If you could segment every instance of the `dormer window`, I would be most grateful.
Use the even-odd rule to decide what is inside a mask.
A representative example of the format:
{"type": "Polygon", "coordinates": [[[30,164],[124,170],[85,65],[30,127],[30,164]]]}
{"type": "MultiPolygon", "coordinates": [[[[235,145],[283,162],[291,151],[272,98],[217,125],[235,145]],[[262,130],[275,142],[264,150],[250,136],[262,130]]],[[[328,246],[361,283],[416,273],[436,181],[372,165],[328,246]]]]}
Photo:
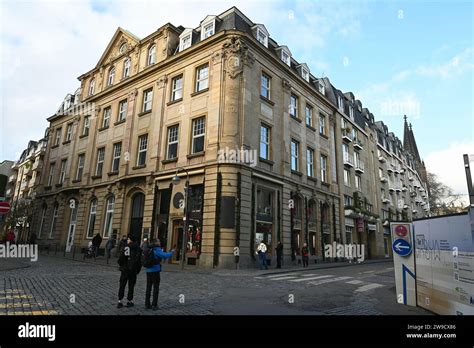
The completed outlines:
{"type": "Polygon", "coordinates": [[[89,85],[88,96],[92,96],[94,94],[95,86],[95,78],[92,78],[90,81],[89,85]]]}
{"type": "Polygon", "coordinates": [[[343,104],[343,100],[341,96],[338,96],[338,108],[339,110],[343,110],[344,106],[343,104]]]}
{"type": "Polygon", "coordinates": [[[308,82],[309,82],[309,74],[308,70],[307,70],[303,68],[302,70],[301,68],[301,77],[308,82]]]}
{"type": "Polygon", "coordinates": [[[323,83],[321,82],[319,82],[318,85],[318,89],[321,94],[325,95],[325,87],[323,83]]]}
{"type": "Polygon", "coordinates": [[[115,67],[112,67],[109,72],[108,78],[107,81],[107,86],[111,86],[113,84],[115,75],[115,67]]]}
{"type": "Polygon", "coordinates": [[[266,47],[268,47],[268,37],[259,27],[257,30],[257,39],[260,43],[266,47]]]}
{"type": "Polygon", "coordinates": [[[349,106],[349,116],[353,121],[354,117],[354,108],[351,106],[349,106]]]}
{"type": "Polygon", "coordinates": [[[151,65],[155,63],[156,59],[156,47],[157,46],[153,45],[149,47],[148,52],[147,65],[151,65]]]}
{"type": "Polygon", "coordinates": [[[291,63],[289,54],[286,52],[282,50],[281,53],[281,60],[286,63],[289,67],[291,63]]]}
{"type": "Polygon", "coordinates": [[[203,40],[215,34],[215,18],[213,17],[212,19],[202,23],[201,28],[201,40],[203,40]]]}
{"type": "Polygon", "coordinates": [[[180,39],[180,51],[182,51],[190,47],[191,45],[191,33],[185,36],[180,39]]]}

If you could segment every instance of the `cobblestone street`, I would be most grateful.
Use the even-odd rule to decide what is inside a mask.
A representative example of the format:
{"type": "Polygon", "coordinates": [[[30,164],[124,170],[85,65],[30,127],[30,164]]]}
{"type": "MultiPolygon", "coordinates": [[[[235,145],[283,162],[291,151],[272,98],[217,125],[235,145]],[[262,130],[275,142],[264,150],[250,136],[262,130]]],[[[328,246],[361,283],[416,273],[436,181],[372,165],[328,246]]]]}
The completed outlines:
{"type": "Polygon", "coordinates": [[[42,255],[38,262],[28,265],[23,260],[18,266],[23,268],[12,269],[11,265],[0,270],[0,315],[124,315],[137,314],[170,315],[252,314],[428,314],[422,310],[396,304],[392,263],[385,262],[318,269],[289,269],[282,272],[250,270],[179,270],[171,265],[165,265],[161,277],[159,304],[160,310],[155,312],[144,309],[145,283],[145,270],[138,275],[133,308],[116,309],[118,285],[120,273],[113,263],[106,265],[99,262],[82,262],[42,255]]]}

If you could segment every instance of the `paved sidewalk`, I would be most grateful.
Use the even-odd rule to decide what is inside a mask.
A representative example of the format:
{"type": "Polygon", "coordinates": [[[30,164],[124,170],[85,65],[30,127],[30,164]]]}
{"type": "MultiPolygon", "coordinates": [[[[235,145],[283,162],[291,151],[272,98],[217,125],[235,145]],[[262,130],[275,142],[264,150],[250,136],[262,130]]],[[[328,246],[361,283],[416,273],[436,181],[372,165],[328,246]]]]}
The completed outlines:
{"type": "MultiPolygon", "coordinates": [[[[359,263],[349,263],[348,261],[330,262],[322,262],[315,264],[311,264],[305,268],[298,264],[285,265],[283,268],[279,269],[272,267],[267,270],[261,270],[257,268],[225,269],[218,268],[218,269],[203,268],[187,265],[184,267],[185,271],[200,274],[211,274],[227,276],[231,275],[242,276],[258,276],[272,274],[278,274],[292,272],[310,271],[313,270],[346,267],[353,267],[359,265],[381,263],[393,263],[393,259],[387,259],[381,259],[369,260],[359,263]]],[[[100,256],[95,259],[83,259],[83,254],[75,254],[77,255],[67,254],[65,258],[62,253],[57,253],[55,256],[53,253],[47,254],[42,252],[39,257],[46,256],[69,260],[77,262],[100,265],[101,266],[117,268],[117,258],[113,257],[107,262],[106,257],[100,256]]],[[[163,263],[163,272],[182,272],[181,265],[177,264],[163,263]]]]}

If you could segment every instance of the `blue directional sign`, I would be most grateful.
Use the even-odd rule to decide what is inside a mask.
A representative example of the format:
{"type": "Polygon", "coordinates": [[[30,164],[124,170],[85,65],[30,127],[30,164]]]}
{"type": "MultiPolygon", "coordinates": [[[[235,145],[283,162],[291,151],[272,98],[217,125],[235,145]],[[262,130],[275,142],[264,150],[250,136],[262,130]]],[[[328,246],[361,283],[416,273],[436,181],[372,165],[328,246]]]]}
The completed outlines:
{"type": "Polygon", "coordinates": [[[403,257],[406,256],[410,255],[412,251],[412,247],[410,243],[403,239],[396,239],[393,243],[392,247],[394,252],[403,257]]]}

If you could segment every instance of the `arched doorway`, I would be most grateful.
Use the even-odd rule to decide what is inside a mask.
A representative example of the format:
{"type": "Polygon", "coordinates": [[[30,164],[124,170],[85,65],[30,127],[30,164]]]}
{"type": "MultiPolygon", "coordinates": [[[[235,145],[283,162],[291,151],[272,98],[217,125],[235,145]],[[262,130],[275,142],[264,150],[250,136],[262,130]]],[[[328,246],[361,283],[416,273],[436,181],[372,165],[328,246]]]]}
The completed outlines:
{"type": "Polygon", "coordinates": [[[142,193],[137,193],[132,197],[131,210],[130,224],[129,233],[134,237],[136,241],[141,241],[141,234],[143,222],[144,208],[145,195],[142,193]]]}

